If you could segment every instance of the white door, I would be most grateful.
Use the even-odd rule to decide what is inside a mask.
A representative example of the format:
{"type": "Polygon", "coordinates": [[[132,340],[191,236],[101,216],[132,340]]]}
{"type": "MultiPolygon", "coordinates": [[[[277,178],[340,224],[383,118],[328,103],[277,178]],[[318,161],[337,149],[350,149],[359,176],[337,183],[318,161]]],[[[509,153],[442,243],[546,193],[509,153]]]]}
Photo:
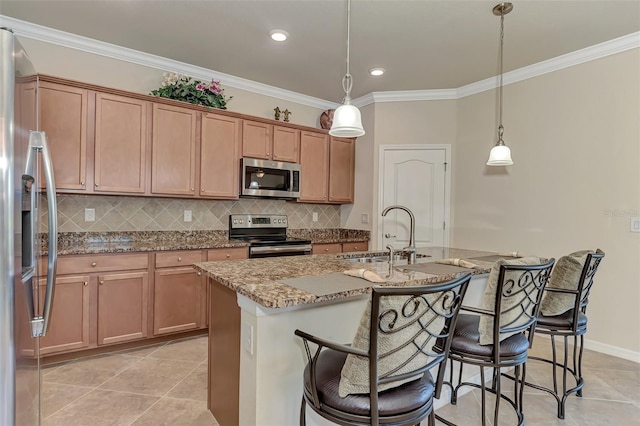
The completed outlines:
{"type": "MultiPolygon", "coordinates": [[[[417,247],[434,246],[448,246],[449,189],[448,185],[450,149],[448,145],[381,145],[381,163],[380,213],[387,207],[393,205],[401,205],[410,209],[415,217],[415,243],[417,247]]],[[[405,211],[393,209],[384,217],[379,217],[379,250],[391,243],[395,249],[401,249],[409,245],[410,217],[405,211]]]]}

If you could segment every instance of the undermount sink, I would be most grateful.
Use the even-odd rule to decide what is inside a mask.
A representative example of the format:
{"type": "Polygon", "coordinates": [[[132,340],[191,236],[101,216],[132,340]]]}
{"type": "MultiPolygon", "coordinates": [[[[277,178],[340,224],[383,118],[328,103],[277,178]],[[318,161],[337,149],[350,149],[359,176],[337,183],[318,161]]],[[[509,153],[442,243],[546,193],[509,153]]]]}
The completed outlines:
{"type": "MultiPolygon", "coordinates": [[[[351,257],[343,259],[354,262],[366,263],[387,262],[389,261],[389,255],[382,255],[374,254],[369,256],[355,257],[351,257]]],[[[408,253],[399,252],[394,254],[394,263],[405,263],[408,257],[408,253]]],[[[417,253],[416,256],[417,259],[430,257],[429,255],[417,253]]]]}

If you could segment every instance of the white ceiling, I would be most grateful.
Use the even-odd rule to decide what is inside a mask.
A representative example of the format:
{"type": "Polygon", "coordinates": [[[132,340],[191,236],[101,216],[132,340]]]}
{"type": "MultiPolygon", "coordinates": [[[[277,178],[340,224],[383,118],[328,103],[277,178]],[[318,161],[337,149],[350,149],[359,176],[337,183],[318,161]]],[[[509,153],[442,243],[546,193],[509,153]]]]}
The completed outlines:
{"type": "MultiPolygon", "coordinates": [[[[0,14],[52,28],[179,61],[334,102],[340,102],[343,95],[341,82],[346,66],[346,0],[116,0],[1,0],[0,14]],[[274,28],[285,29],[291,36],[283,43],[273,42],[267,34],[274,28]]],[[[498,1],[474,0],[352,0],[351,39],[351,71],[354,81],[352,97],[356,98],[371,92],[457,88],[498,74],[499,20],[491,11],[498,1]],[[381,77],[370,77],[368,69],[381,66],[388,71],[381,77]]],[[[533,64],[625,35],[640,31],[640,0],[599,1],[515,0],[513,12],[505,17],[504,72],[533,64]]]]}

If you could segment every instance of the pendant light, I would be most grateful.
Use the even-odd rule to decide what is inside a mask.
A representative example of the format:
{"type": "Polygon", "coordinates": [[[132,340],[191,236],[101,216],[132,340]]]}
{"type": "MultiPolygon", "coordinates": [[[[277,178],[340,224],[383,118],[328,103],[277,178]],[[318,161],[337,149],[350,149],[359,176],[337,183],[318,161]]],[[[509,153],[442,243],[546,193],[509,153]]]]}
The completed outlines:
{"type": "Polygon", "coordinates": [[[350,73],[350,26],[351,0],[347,0],[347,45],[346,68],[346,73],[342,80],[342,84],[345,95],[343,99],[342,105],[337,108],[334,113],[332,126],[329,131],[329,135],[340,137],[358,137],[365,134],[361,120],[361,114],[357,107],[351,104],[350,92],[353,84],[352,77],[350,73]]]}
{"type": "Polygon", "coordinates": [[[504,16],[512,11],[513,7],[512,3],[504,2],[497,5],[493,8],[493,14],[500,17],[500,39],[499,62],[499,113],[498,140],[495,146],[491,149],[489,158],[486,164],[490,166],[505,166],[514,164],[511,157],[510,149],[504,144],[503,137],[504,129],[502,123],[503,99],[503,51],[504,29],[504,16]]]}

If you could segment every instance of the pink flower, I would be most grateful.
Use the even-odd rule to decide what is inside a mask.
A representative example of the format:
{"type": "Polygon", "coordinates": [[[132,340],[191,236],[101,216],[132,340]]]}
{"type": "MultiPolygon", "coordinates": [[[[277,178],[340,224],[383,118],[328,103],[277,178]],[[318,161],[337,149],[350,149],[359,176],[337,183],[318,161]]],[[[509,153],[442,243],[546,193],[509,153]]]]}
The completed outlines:
{"type": "Polygon", "coordinates": [[[196,86],[196,89],[201,91],[205,91],[207,88],[207,86],[206,85],[202,83],[198,83],[196,86]]]}

